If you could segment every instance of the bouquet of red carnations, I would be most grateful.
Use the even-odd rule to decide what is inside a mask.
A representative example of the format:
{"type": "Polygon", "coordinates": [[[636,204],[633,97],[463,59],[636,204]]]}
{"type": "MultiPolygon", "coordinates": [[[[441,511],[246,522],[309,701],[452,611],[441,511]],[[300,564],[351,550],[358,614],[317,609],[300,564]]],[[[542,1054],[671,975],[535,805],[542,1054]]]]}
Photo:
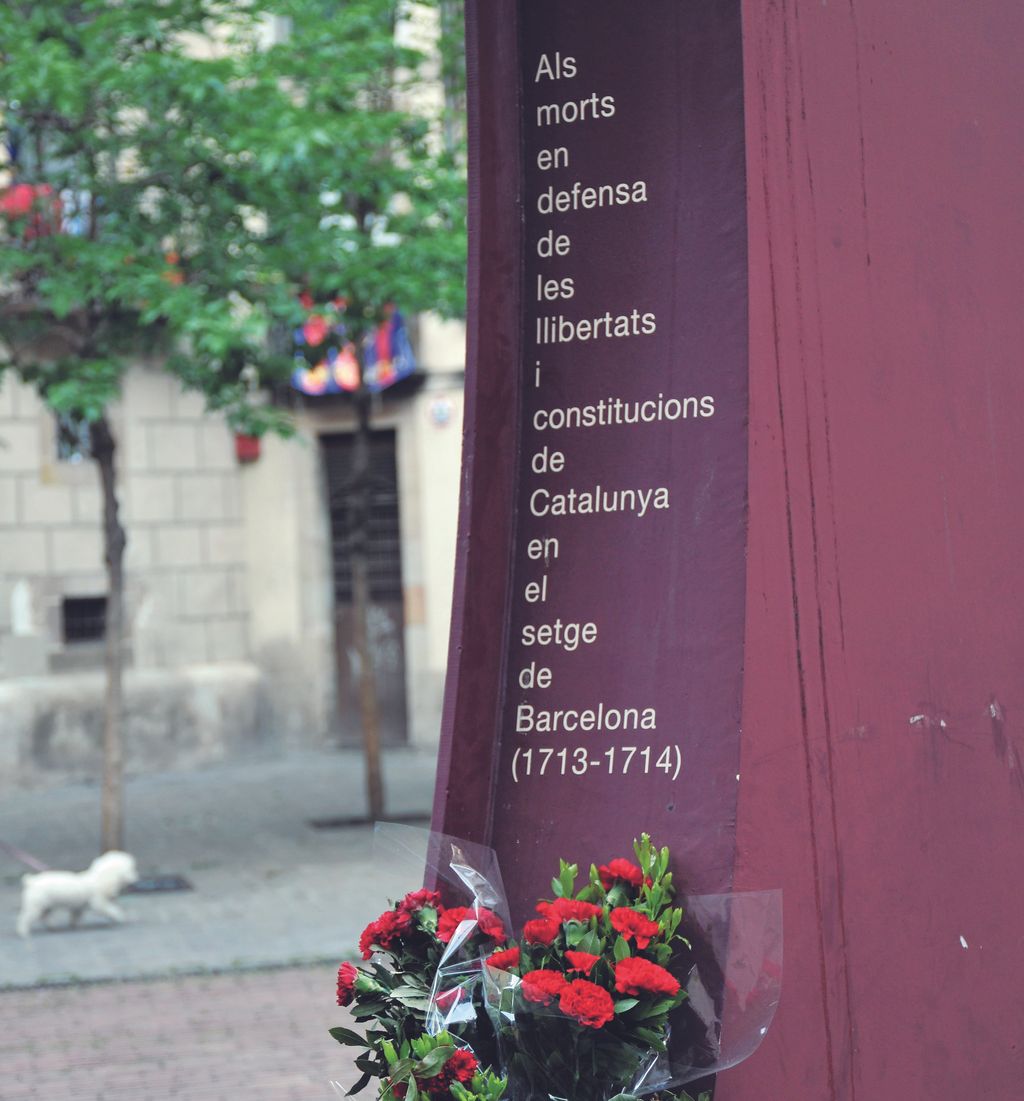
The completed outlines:
{"type": "Polygon", "coordinates": [[[485,1000],[497,1029],[502,1062],[508,1070],[513,1098],[557,1097],[580,1101],[603,1101],[620,1093],[636,1094],[666,1077],[656,1069],[659,1058],[667,1053],[670,1014],[687,998],[678,976],[687,972],[691,944],[678,933],[684,913],[674,905],[668,849],[657,850],[645,834],[635,845],[636,862],[621,857],[591,870],[581,889],[577,890],[578,866],[561,861],[559,874],[552,882],[553,899],[537,903],[538,917],[525,923],[520,943],[487,958],[483,983],[485,1000]]]}
{"type": "Polygon", "coordinates": [[[329,1031],[340,1043],[362,1049],[354,1061],[362,1076],[348,1093],[355,1094],[377,1079],[381,1101],[416,1101],[421,1093],[435,1101],[497,1101],[505,1094],[506,1080],[492,1069],[496,1062],[493,1033],[479,991],[483,958],[508,939],[508,921],[489,907],[505,910],[493,851],[399,826],[377,827],[399,850],[427,839],[436,855],[436,876],[468,895],[469,906],[444,906],[440,891],[424,889],[410,892],[367,926],[360,937],[359,948],[366,967],[343,963],[338,972],[337,1003],[348,1007],[362,1032],[340,1026],[329,1031]],[[447,975],[452,991],[437,990],[438,975],[447,975]],[[456,972],[462,974],[465,990],[453,980],[456,972]],[[496,893],[487,876],[499,883],[496,893]],[[440,1021],[450,1015],[450,1028],[440,1021]]]}
{"type": "Polygon", "coordinates": [[[592,868],[579,888],[579,867],[563,861],[552,885],[552,898],[537,903],[537,917],[526,922],[518,942],[509,938],[507,912],[493,860],[485,875],[462,842],[433,838],[440,878],[461,884],[470,896],[469,905],[446,907],[439,892],[423,890],[409,894],[368,926],[359,944],[368,969],[343,963],[338,975],[338,1003],[349,1006],[365,1033],[339,1027],[330,1031],[340,1042],[362,1048],[355,1064],[364,1074],[352,1093],[378,1078],[381,1101],[415,1101],[421,1093],[437,1101],[540,1101],[619,1101],[673,1089],[745,1058],[765,1032],[777,999],[781,960],[778,917],[766,896],[750,896],[757,905],[740,908],[730,904],[742,896],[717,896],[696,906],[709,920],[684,924],[684,911],[675,905],[668,851],[642,835],[632,854],[592,868]],[[733,1031],[732,1044],[722,1048],[723,1023],[733,1031]],[[754,946],[763,953],[758,967],[752,965],[754,946]]]}

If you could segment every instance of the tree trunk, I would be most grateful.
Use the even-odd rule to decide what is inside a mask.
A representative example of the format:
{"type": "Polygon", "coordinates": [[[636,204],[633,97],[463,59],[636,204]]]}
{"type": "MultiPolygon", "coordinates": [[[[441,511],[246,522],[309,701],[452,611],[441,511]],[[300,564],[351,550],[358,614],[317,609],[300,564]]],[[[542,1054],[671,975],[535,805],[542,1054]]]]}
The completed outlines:
{"type": "Polygon", "coordinates": [[[101,807],[101,847],[103,851],[124,848],[123,795],[123,733],[122,724],[124,625],[124,577],[123,564],[126,536],[119,518],[115,463],[116,446],[108,420],[104,417],[91,425],[92,453],[98,467],[102,489],[104,554],[108,586],[106,614],[105,653],[106,685],[103,730],[103,765],[101,807]]]}
{"type": "Polygon", "coordinates": [[[357,422],[351,479],[353,499],[350,556],[352,575],[353,621],[354,643],[358,660],[358,694],[365,753],[368,819],[375,822],[384,816],[384,798],[381,764],[379,713],[372,648],[369,630],[370,585],[369,580],[369,538],[371,491],[370,438],[370,410],[371,396],[362,380],[362,366],[360,362],[360,385],[356,395],[357,422]]]}

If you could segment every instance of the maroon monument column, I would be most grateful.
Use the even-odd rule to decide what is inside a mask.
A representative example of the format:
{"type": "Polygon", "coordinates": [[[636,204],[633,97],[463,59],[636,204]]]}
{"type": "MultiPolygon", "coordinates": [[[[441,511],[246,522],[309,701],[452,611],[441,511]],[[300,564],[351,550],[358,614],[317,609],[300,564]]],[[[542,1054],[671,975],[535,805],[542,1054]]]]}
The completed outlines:
{"type": "Polygon", "coordinates": [[[782,1007],[760,1051],[719,1078],[716,1101],[1019,1101],[1024,1080],[1024,856],[1024,620],[1022,358],[1024,99],[1024,7],[1001,0],[955,3],[796,0],[738,5],[710,0],[552,0],[546,3],[469,2],[472,233],[466,446],[453,636],[434,827],[496,845],[516,916],[545,888],[556,856],[614,856],[644,827],[674,847],[681,879],[694,890],[782,887],[787,917],[782,1007]],[[652,420],[616,417],[654,401],[652,420]],[[665,416],[671,398],[688,414],[665,416]]]}
{"type": "Polygon", "coordinates": [[[747,318],[742,62],[738,3],[694,4],[654,0],[638,20],[634,4],[564,0],[554,4],[472,4],[469,21],[473,144],[470,397],[454,655],[436,825],[448,832],[484,839],[497,848],[515,917],[547,890],[559,856],[598,862],[629,853],[633,837],[646,830],[674,849],[683,881],[698,890],[727,888],[732,876],[741,702],[746,510],[747,318]]]}
{"type": "Polygon", "coordinates": [[[779,885],[785,894],[786,954],[781,1007],[763,1046],[749,1062],[720,1076],[715,1101],[950,1101],[969,1097],[1014,1101],[1024,1093],[1024,613],[1023,431],[1024,249],[1023,6],[1006,0],[925,3],[920,0],[800,0],[777,5],[750,0],[743,10],[750,247],[750,505],[743,725],[736,887],[779,885]]]}

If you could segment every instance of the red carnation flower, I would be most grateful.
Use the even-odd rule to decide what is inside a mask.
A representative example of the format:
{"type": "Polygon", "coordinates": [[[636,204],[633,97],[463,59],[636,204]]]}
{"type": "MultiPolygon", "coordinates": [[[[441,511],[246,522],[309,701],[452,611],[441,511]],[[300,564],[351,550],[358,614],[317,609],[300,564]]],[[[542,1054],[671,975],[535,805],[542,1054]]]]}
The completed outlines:
{"type": "Polygon", "coordinates": [[[589,974],[601,956],[583,952],[571,950],[566,950],[565,955],[570,965],[569,970],[589,974]]]}
{"type": "Polygon", "coordinates": [[[622,881],[634,888],[639,888],[643,881],[643,873],[639,866],[624,858],[615,858],[606,865],[601,865],[597,870],[604,889],[609,891],[616,881],[622,881]]]}
{"type": "Polygon", "coordinates": [[[679,992],[680,982],[664,968],[643,958],[631,957],[618,962],[615,967],[615,987],[619,992],[630,995],[650,994],[671,997],[679,992]]]}
{"type": "Polygon", "coordinates": [[[477,923],[477,931],[496,941],[503,941],[507,939],[507,934],[501,919],[487,908],[454,907],[447,910],[440,916],[437,933],[438,938],[445,943],[449,942],[462,921],[475,919],[477,923]]]}
{"type": "Polygon", "coordinates": [[[523,930],[523,937],[530,944],[547,946],[551,945],[559,933],[560,925],[556,920],[545,918],[538,918],[525,923],[523,930]]]}
{"type": "Polygon", "coordinates": [[[456,1081],[464,1085],[468,1084],[477,1072],[479,1064],[475,1057],[468,1051],[464,1049],[457,1049],[449,1058],[443,1067],[443,1073],[449,1082],[456,1081]]]}
{"type": "Polygon", "coordinates": [[[634,938],[638,949],[645,949],[650,943],[651,939],[659,933],[660,928],[657,922],[651,920],[637,911],[630,908],[620,907],[612,910],[610,916],[612,926],[627,940],[634,938]]]}
{"type": "Polygon", "coordinates": [[[426,889],[421,889],[414,892],[407,893],[403,899],[398,903],[397,910],[410,913],[416,912],[426,907],[440,908],[441,897],[439,892],[426,889]]]}
{"type": "Polygon", "coordinates": [[[520,960],[520,950],[518,946],[513,946],[493,953],[486,961],[487,965],[495,969],[508,971],[519,966],[520,960]]]}
{"type": "Polygon", "coordinates": [[[367,926],[360,935],[359,944],[359,949],[363,959],[369,959],[372,955],[372,945],[376,942],[377,922],[375,921],[367,926]]]}
{"type": "Polygon", "coordinates": [[[521,988],[524,997],[527,1001],[542,1005],[549,1005],[558,997],[567,985],[567,981],[561,972],[544,969],[539,969],[528,972],[522,976],[521,988]]]}
{"type": "Polygon", "coordinates": [[[472,911],[467,907],[454,907],[447,910],[440,916],[437,931],[438,938],[445,943],[449,942],[460,924],[472,916],[472,911]]]}
{"type": "Polygon", "coordinates": [[[406,913],[392,910],[384,913],[377,919],[380,934],[383,939],[378,941],[383,947],[389,947],[391,942],[409,931],[412,925],[410,916],[406,913]]]}
{"type": "Polygon", "coordinates": [[[363,959],[370,959],[374,946],[389,951],[396,941],[411,929],[411,918],[408,913],[396,911],[387,911],[365,928],[358,943],[363,959]]]}
{"type": "Polygon", "coordinates": [[[600,1028],[614,1018],[614,1005],[612,997],[607,990],[587,980],[579,979],[566,984],[559,997],[559,1008],[568,1016],[572,1017],[585,1027],[600,1028]]]}
{"type": "Polygon", "coordinates": [[[601,916],[604,911],[602,907],[594,904],[572,899],[559,898],[550,903],[542,904],[547,909],[540,910],[548,919],[563,922],[570,920],[585,922],[591,918],[601,916]]]}
{"type": "Polygon", "coordinates": [[[359,972],[353,964],[346,962],[339,967],[337,979],[337,1005],[346,1006],[350,1004],[354,996],[356,980],[359,972]]]}

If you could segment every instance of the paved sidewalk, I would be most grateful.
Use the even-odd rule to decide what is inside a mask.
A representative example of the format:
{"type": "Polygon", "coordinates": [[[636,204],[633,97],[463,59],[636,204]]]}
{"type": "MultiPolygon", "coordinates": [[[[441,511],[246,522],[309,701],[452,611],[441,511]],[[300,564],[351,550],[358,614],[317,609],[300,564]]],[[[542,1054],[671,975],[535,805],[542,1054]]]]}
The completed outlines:
{"type": "MultiPolygon", "coordinates": [[[[23,868],[0,852],[0,988],[165,975],[339,959],[353,952],[361,929],[393,898],[421,882],[422,867],[413,856],[374,855],[373,830],[365,825],[325,831],[309,828],[309,819],[365,814],[362,757],[354,751],[294,754],[284,759],[216,766],[198,772],[141,777],[128,781],[126,795],[127,847],[136,855],[142,875],[182,873],[195,885],[195,891],[121,896],[129,922],[119,927],[89,916],[78,929],[42,930],[24,943],[14,932],[23,868]]],[[[80,786],[20,793],[0,799],[0,837],[55,867],[83,869],[98,852],[99,794],[94,786],[80,786]]],[[[403,749],[385,755],[385,784],[389,814],[421,814],[424,827],[432,798],[434,763],[432,756],[403,749]]]]}
{"type": "MultiPolygon", "coordinates": [[[[134,983],[115,983],[75,988],[48,988],[0,993],[0,1097],[7,1101],[313,1101],[341,1097],[329,1083],[331,1079],[349,1088],[356,1079],[350,1050],[340,1046],[326,1033],[329,1026],[353,1023],[334,1003],[334,968],[320,967],[134,983]]],[[[373,1101],[372,1087],[358,1098],[373,1101]]]]}

